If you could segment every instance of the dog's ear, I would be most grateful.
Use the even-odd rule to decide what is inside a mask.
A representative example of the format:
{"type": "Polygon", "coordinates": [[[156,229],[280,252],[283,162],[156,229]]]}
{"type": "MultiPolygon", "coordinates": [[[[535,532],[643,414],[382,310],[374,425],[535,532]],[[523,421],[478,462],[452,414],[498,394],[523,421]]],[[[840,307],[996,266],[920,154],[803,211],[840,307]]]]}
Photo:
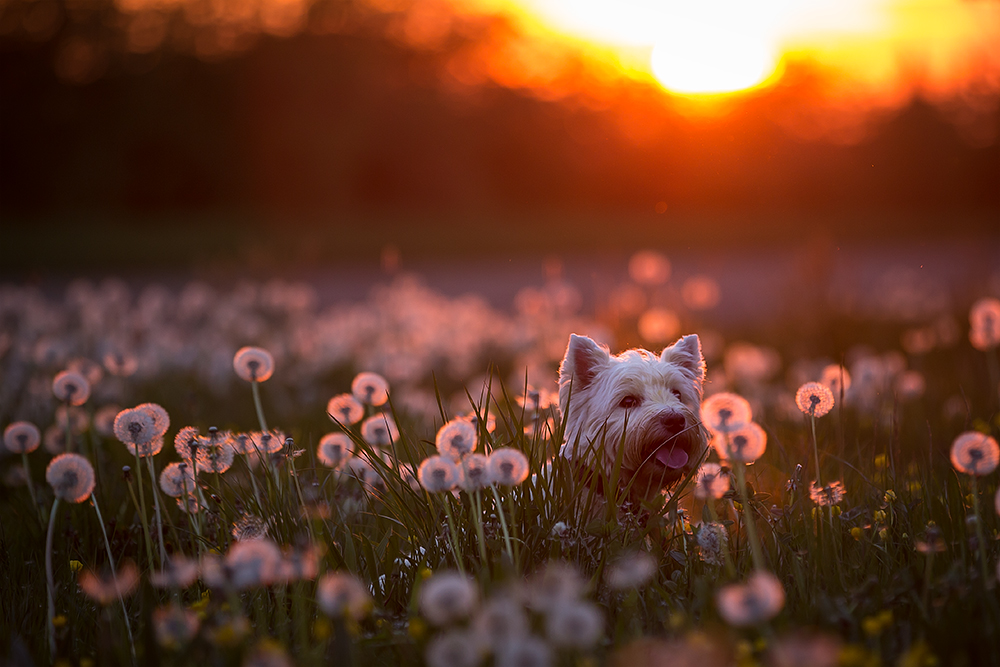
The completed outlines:
{"type": "Polygon", "coordinates": [[[577,391],[585,389],[592,382],[598,371],[610,363],[610,352],[588,337],[571,334],[567,350],[560,367],[560,386],[568,385],[572,381],[572,390],[577,391]]]}
{"type": "Polygon", "coordinates": [[[690,371],[698,382],[703,381],[705,374],[705,363],[702,355],[699,335],[692,334],[684,336],[671,346],[665,348],[662,352],[660,357],[662,361],[674,363],[690,371]]]}

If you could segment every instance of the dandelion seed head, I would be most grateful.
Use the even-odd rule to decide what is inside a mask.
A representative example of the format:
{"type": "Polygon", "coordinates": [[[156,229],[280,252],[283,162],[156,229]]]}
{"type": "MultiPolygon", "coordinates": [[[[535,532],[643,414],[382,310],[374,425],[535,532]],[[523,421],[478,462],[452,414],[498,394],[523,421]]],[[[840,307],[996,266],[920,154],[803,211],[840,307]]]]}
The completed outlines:
{"type": "Polygon", "coordinates": [[[845,368],[837,364],[830,364],[823,369],[820,375],[820,383],[826,386],[831,392],[836,399],[847,393],[851,386],[851,375],[845,368]]]}
{"type": "Polygon", "coordinates": [[[279,430],[272,430],[268,432],[252,432],[250,435],[250,444],[248,453],[272,454],[281,451],[287,436],[279,430]]]}
{"type": "Polygon", "coordinates": [[[767,436],[763,428],[754,422],[748,422],[727,432],[714,433],[710,444],[714,448],[721,459],[752,463],[763,455],[766,449],[767,436]]]}
{"type": "Polygon", "coordinates": [[[640,285],[651,286],[661,285],[667,282],[671,273],[671,263],[664,254],[652,250],[645,250],[634,253],[629,261],[628,272],[633,281],[640,285]]]}
{"type": "Polygon", "coordinates": [[[482,648],[474,635],[467,630],[449,630],[433,637],[428,643],[425,650],[425,656],[427,667],[475,667],[480,664],[482,656],[482,648]]]}
{"type": "Polygon", "coordinates": [[[371,489],[384,486],[384,482],[379,474],[370,462],[364,458],[359,456],[352,456],[347,462],[343,470],[347,473],[359,481],[362,485],[371,489]]]}
{"type": "Polygon", "coordinates": [[[657,569],[657,562],[648,552],[638,551],[621,558],[609,567],[606,576],[607,585],[612,589],[620,591],[640,588],[649,582],[656,573],[657,569]]]}
{"type": "Polygon", "coordinates": [[[807,382],[799,387],[796,393],[795,399],[797,407],[805,414],[814,417],[820,417],[826,415],[832,408],[834,404],[834,397],[830,388],[824,384],[817,382],[807,382]]]}
{"type": "Polygon", "coordinates": [[[104,367],[110,375],[118,377],[128,377],[134,375],[138,369],[138,358],[129,353],[121,351],[109,351],[103,356],[102,360],[104,367]]]}
{"type": "Polygon", "coordinates": [[[716,463],[709,462],[701,465],[695,477],[694,496],[700,499],[719,499],[729,490],[730,486],[729,474],[723,472],[722,467],[716,463]]]}
{"type": "Polygon", "coordinates": [[[82,357],[78,357],[67,362],[66,366],[66,370],[78,373],[84,377],[91,386],[98,384],[103,377],[103,369],[101,365],[90,359],[82,357]]]}
{"type": "Polygon", "coordinates": [[[132,561],[125,561],[117,573],[111,573],[97,574],[89,570],[85,570],[80,573],[78,580],[79,585],[84,594],[101,605],[105,606],[118,601],[119,597],[128,597],[137,589],[139,581],[139,571],[132,561]]]}
{"type": "Polygon", "coordinates": [[[360,421],[364,416],[364,406],[357,400],[353,394],[344,393],[333,397],[329,401],[327,405],[327,413],[333,418],[343,425],[347,426],[355,424],[360,421]]]}
{"type": "Polygon", "coordinates": [[[157,588],[176,588],[185,589],[194,584],[198,577],[198,562],[176,553],[165,564],[163,570],[150,573],[150,584],[157,588]]]}
{"type": "Polygon", "coordinates": [[[478,590],[474,582],[466,576],[456,572],[444,571],[435,574],[423,583],[419,591],[418,604],[421,614],[431,623],[436,626],[443,626],[464,619],[472,614],[478,603],[478,590]]]}
{"type": "Polygon", "coordinates": [[[281,551],[274,542],[266,538],[250,540],[238,541],[234,543],[225,557],[225,563],[229,576],[229,583],[235,590],[244,590],[250,588],[269,585],[275,581],[281,559],[281,551]]]}
{"type": "Polygon", "coordinates": [[[235,354],[233,360],[233,366],[237,376],[248,382],[263,382],[269,379],[274,371],[274,359],[270,352],[260,347],[246,346],[239,349],[235,354]]]}
{"type": "Polygon", "coordinates": [[[348,435],[338,432],[336,433],[329,433],[323,436],[320,441],[317,448],[317,458],[321,464],[334,469],[341,469],[353,455],[353,443],[348,435]]]}
{"type": "Polygon", "coordinates": [[[261,518],[253,514],[245,513],[233,523],[231,534],[236,541],[245,541],[262,539],[266,537],[268,533],[268,524],[261,518]]]}
{"type": "Polygon", "coordinates": [[[3,441],[6,449],[12,453],[29,453],[35,451],[39,446],[41,442],[41,435],[39,429],[33,423],[25,421],[17,421],[10,424],[4,429],[3,441]]]}
{"type": "Polygon", "coordinates": [[[98,434],[104,437],[110,437],[114,434],[113,430],[114,420],[117,415],[121,410],[120,406],[112,404],[103,406],[96,411],[93,418],[93,425],[98,434]]]}
{"type": "Polygon", "coordinates": [[[52,459],[46,468],[46,480],[52,487],[57,497],[63,500],[74,503],[80,503],[89,498],[94,489],[95,481],[94,469],[88,460],[82,456],[74,453],[63,453],[52,459]]]}
{"type": "Polygon", "coordinates": [[[149,442],[136,445],[130,443],[126,443],[126,449],[134,456],[137,450],[140,458],[158,455],[163,448],[164,442],[163,437],[159,437],[149,442]]]}
{"type": "Polygon", "coordinates": [[[427,458],[419,466],[417,476],[421,485],[430,493],[442,493],[451,490],[457,486],[461,480],[461,469],[449,458],[436,455],[427,458]]]}
{"type": "Polygon", "coordinates": [[[653,345],[666,343],[675,339],[679,334],[681,327],[681,322],[677,315],[669,309],[658,307],[653,307],[645,311],[640,317],[637,323],[639,335],[645,342],[653,345]]]}
{"type": "Polygon", "coordinates": [[[317,603],[321,611],[328,616],[335,618],[346,617],[359,621],[366,617],[370,612],[373,605],[371,596],[366,586],[353,575],[347,572],[328,572],[319,579],[317,586],[316,597],[317,603]]]}
{"type": "Polygon", "coordinates": [[[951,461],[956,470],[963,473],[976,476],[988,475],[994,471],[1000,461],[1000,449],[995,439],[988,435],[975,431],[968,431],[957,436],[953,442],[950,454],[951,461]]]}
{"type": "Polygon", "coordinates": [[[448,422],[439,429],[436,436],[436,444],[438,451],[442,456],[446,456],[457,462],[477,448],[477,431],[476,426],[467,420],[459,418],[448,422]]]}
{"type": "Polygon", "coordinates": [[[190,494],[188,496],[177,498],[176,501],[179,508],[187,514],[196,514],[200,512],[201,506],[197,496],[190,494]]]}
{"type": "Polygon", "coordinates": [[[751,421],[752,413],[749,402],[741,396],[728,392],[720,392],[713,395],[704,400],[701,407],[701,416],[704,426],[714,433],[727,433],[739,428],[744,424],[751,421]]]}
{"type": "Polygon", "coordinates": [[[602,636],[604,627],[604,618],[598,607],[589,602],[574,600],[553,606],[546,615],[546,634],[553,645],[570,649],[583,650],[593,647],[602,636]]]}
{"type": "Polygon", "coordinates": [[[909,370],[902,373],[896,378],[895,385],[895,390],[900,397],[905,400],[913,400],[919,398],[924,394],[926,387],[926,382],[922,373],[914,370],[909,370]]]}
{"type": "Polygon", "coordinates": [[[67,450],[67,437],[66,430],[56,425],[50,425],[44,432],[42,438],[43,447],[49,453],[55,455],[63,453],[67,450]]]}
{"type": "Polygon", "coordinates": [[[815,504],[821,507],[830,507],[839,504],[845,496],[845,491],[843,483],[839,481],[835,481],[822,486],[818,486],[815,481],[810,483],[810,498],[815,504]]]}
{"type": "Polygon", "coordinates": [[[577,569],[568,563],[557,561],[553,561],[531,577],[527,586],[528,603],[531,608],[541,611],[547,611],[567,601],[578,599],[586,591],[586,583],[577,569]]]}
{"type": "Polygon", "coordinates": [[[495,667],[550,667],[553,663],[552,650],[548,643],[538,637],[532,635],[528,635],[510,642],[501,649],[497,650],[495,656],[495,667]]]}
{"type": "Polygon", "coordinates": [[[702,523],[697,533],[697,542],[699,547],[701,559],[707,563],[720,567],[724,564],[725,553],[728,543],[728,534],[724,524],[710,523],[702,523]]]}
{"type": "Polygon", "coordinates": [[[52,386],[52,390],[55,397],[59,400],[74,406],[79,406],[86,402],[89,397],[91,389],[90,384],[84,376],[79,373],[71,371],[62,371],[55,376],[52,386]]]}
{"type": "Polygon", "coordinates": [[[970,341],[976,349],[984,351],[989,350],[1000,345],[1000,300],[994,298],[986,297],[975,302],[970,310],[970,341]]]}
{"type": "Polygon", "coordinates": [[[756,625],[769,620],[778,614],[784,606],[785,596],[784,589],[780,581],[771,573],[764,571],[755,571],[744,584],[731,584],[723,587],[716,593],[716,601],[720,614],[726,622],[733,626],[742,627],[756,625]]]}
{"type": "Polygon", "coordinates": [[[230,443],[235,453],[246,455],[251,454],[255,452],[254,444],[252,441],[250,433],[231,433],[230,443]]]}
{"type": "MultiPolygon", "coordinates": [[[[480,418],[474,410],[459,417],[470,422],[478,429],[480,424],[480,418]]],[[[486,416],[485,426],[487,433],[493,433],[496,428],[496,417],[493,413],[486,416]]]]}
{"type": "Polygon", "coordinates": [[[213,437],[203,437],[197,450],[195,462],[198,472],[217,473],[224,473],[232,466],[235,456],[235,451],[230,442],[229,438],[217,436],[213,437]]]}
{"type": "Polygon", "coordinates": [[[171,497],[177,498],[195,492],[195,479],[193,466],[183,461],[181,462],[173,462],[164,467],[160,474],[159,483],[162,490],[165,494],[171,497]]]}
{"type": "Polygon", "coordinates": [[[473,620],[472,627],[480,642],[497,652],[511,641],[528,635],[530,631],[529,620],[521,604],[508,595],[495,595],[486,601],[476,614],[473,620]]]}
{"type": "Polygon", "coordinates": [[[153,611],[152,618],[155,636],[158,644],[162,647],[172,650],[177,650],[187,645],[197,634],[200,625],[200,621],[197,613],[193,611],[172,603],[157,608],[153,611]]]}
{"type": "Polygon", "coordinates": [[[119,440],[127,445],[147,445],[157,439],[162,438],[169,425],[169,419],[164,426],[162,416],[158,411],[148,407],[153,404],[144,404],[133,408],[123,410],[116,416],[113,427],[114,434],[119,440]]]}
{"type": "Polygon", "coordinates": [[[774,667],[834,667],[841,663],[841,640],[831,636],[818,634],[794,634],[779,638],[773,642],[768,651],[770,663],[774,667]]]}
{"type": "Polygon", "coordinates": [[[529,472],[529,464],[526,456],[519,450],[508,447],[494,449],[488,457],[489,474],[494,483],[506,486],[518,486],[527,479],[529,472]]]}
{"type": "Polygon", "coordinates": [[[381,447],[390,445],[399,438],[399,431],[394,421],[391,416],[385,413],[378,413],[364,420],[361,426],[361,433],[364,440],[371,445],[381,447]]]}
{"type": "Polygon", "coordinates": [[[351,390],[354,397],[363,404],[374,406],[376,407],[384,405],[388,399],[389,385],[385,378],[378,374],[373,372],[361,372],[352,380],[351,390]]]}
{"type": "Polygon", "coordinates": [[[946,551],[946,546],[942,536],[941,530],[931,521],[925,529],[923,533],[923,539],[920,539],[915,542],[915,550],[921,553],[927,554],[932,553],[940,553],[946,551]]]}
{"type": "Polygon", "coordinates": [[[493,481],[490,475],[490,471],[488,459],[486,455],[473,453],[466,456],[461,462],[462,474],[461,487],[466,491],[471,492],[485,488],[491,485],[493,481]]]}
{"type": "Polygon", "coordinates": [[[182,459],[189,462],[193,462],[196,457],[201,441],[201,436],[197,428],[193,426],[185,426],[179,430],[174,439],[174,443],[175,449],[182,459]]]}
{"type": "Polygon", "coordinates": [[[324,548],[312,543],[301,549],[287,548],[283,550],[283,558],[279,565],[278,580],[287,583],[299,581],[313,580],[318,576],[321,558],[325,552],[324,548]]]}
{"type": "Polygon", "coordinates": [[[140,410],[145,412],[150,415],[153,421],[153,426],[158,438],[164,436],[169,428],[170,424],[169,414],[163,407],[155,403],[144,403],[136,406],[135,410],[140,410]]]}

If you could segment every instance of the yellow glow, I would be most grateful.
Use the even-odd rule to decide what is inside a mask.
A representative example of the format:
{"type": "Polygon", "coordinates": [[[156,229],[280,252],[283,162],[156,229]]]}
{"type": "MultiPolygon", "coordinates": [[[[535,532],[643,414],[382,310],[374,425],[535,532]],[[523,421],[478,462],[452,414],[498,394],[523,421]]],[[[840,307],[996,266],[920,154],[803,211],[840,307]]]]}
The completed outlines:
{"type": "Polygon", "coordinates": [[[663,86],[676,93],[693,94],[709,94],[729,92],[748,88],[761,84],[775,71],[777,62],[771,45],[757,36],[744,34],[726,26],[695,20],[679,20],[664,32],[652,51],[650,62],[652,73],[663,86]]]}
{"type": "Polygon", "coordinates": [[[959,0],[705,0],[497,0],[465,0],[461,4],[495,8],[504,5],[562,36],[614,52],[626,70],[634,69],[656,78],[665,89],[682,94],[718,93],[752,88],[774,80],[784,57],[808,59],[834,72],[845,87],[881,88],[887,99],[898,95],[900,79],[918,77],[925,80],[906,82],[926,93],[955,88],[955,79],[981,78],[995,91],[1000,69],[1000,3],[959,0]],[[636,52],[644,54],[645,62],[635,63],[636,52]]]}

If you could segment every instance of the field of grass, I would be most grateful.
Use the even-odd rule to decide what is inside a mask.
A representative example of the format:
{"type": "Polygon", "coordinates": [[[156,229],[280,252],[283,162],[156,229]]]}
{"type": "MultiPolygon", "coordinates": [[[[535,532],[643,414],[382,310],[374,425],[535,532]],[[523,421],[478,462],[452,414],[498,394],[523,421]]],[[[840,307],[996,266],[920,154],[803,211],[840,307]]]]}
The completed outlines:
{"type": "Polygon", "coordinates": [[[8,430],[0,456],[0,654],[9,664],[162,665],[679,665],[869,666],[1000,665],[1000,497],[994,440],[1000,432],[1000,304],[983,287],[970,320],[970,303],[901,291],[879,319],[869,313],[829,317],[814,346],[786,323],[772,325],[773,338],[740,341],[739,333],[704,326],[703,314],[718,302],[710,279],[672,283],[654,253],[631,266],[631,280],[610,290],[591,313],[582,313],[578,291],[558,278],[518,294],[515,314],[499,312],[477,297],[446,298],[405,277],[375,290],[365,303],[321,308],[307,286],[275,281],[216,287],[194,282],[172,289],[74,281],[56,297],[17,285],[0,286],[0,427],[8,430]],[[558,455],[565,421],[555,398],[557,369],[570,332],[587,333],[619,350],[636,344],[657,350],[690,330],[700,333],[709,371],[706,394],[744,397],[767,440],[765,453],[746,464],[710,448],[708,463],[722,463],[718,498],[692,476],[649,503],[628,502],[626,480],[597,473],[606,503],[558,455]],[[429,457],[448,452],[439,429],[464,418],[475,437],[475,452],[448,464],[429,457]],[[798,387],[824,378],[835,404],[828,413],[812,418],[795,404],[798,387]],[[252,372],[274,369],[263,382],[233,355],[245,344],[268,350],[252,372]],[[505,479],[498,463],[509,449],[524,454],[529,470],[505,479]],[[21,455],[34,436],[15,437],[21,421],[37,425],[41,446],[21,455]],[[344,396],[347,412],[328,414],[330,398],[344,396]],[[816,479],[828,493],[809,493],[816,479]]]}

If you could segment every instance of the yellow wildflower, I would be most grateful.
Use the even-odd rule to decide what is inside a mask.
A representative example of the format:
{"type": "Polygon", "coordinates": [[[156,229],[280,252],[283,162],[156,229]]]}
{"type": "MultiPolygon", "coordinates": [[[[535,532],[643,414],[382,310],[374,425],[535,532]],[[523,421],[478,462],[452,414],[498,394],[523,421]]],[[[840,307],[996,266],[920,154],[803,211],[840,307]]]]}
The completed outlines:
{"type": "Polygon", "coordinates": [[[408,625],[408,632],[410,636],[417,640],[421,639],[427,634],[427,627],[425,622],[419,618],[412,618],[408,625]]]}
{"type": "Polygon", "coordinates": [[[321,641],[328,639],[331,635],[331,627],[328,619],[325,615],[321,615],[314,621],[312,631],[315,639],[321,641]]]}

